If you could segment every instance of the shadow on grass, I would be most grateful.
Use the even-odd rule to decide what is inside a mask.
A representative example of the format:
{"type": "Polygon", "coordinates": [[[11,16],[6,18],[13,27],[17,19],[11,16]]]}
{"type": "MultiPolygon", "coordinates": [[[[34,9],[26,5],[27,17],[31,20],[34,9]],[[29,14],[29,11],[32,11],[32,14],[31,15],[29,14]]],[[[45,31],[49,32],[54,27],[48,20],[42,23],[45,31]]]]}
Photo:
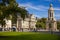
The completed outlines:
{"type": "Polygon", "coordinates": [[[60,40],[60,35],[58,35],[58,40],[60,40]]]}
{"type": "Polygon", "coordinates": [[[11,36],[0,36],[0,40],[60,40],[60,36],[58,35],[54,36],[48,35],[42,35],[36,34],[38,35],[34,34],[31,34],[27,35],[23,35],[11,36]]]}

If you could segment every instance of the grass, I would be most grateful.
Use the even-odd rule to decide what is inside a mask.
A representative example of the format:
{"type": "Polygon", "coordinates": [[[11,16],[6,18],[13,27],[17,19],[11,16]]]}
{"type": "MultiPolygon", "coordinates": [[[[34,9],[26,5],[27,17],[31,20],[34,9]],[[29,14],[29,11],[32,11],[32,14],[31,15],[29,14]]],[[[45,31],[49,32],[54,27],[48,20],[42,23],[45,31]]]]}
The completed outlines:
{"type": "Polygon", "coordinates": [[[60,37],[58,35],[45,33],[33,32],[0,32],[0,40],[60,40],[60,37]]]}

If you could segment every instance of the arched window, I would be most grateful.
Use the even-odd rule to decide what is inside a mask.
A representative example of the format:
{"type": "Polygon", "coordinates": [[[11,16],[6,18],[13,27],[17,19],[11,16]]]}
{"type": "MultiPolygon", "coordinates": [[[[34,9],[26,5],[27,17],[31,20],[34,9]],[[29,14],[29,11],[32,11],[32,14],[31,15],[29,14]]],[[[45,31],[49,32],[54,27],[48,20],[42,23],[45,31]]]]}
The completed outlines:
{"type": "Polygon", "coordinates": [[[51,11],[50,13],[50,18],[51,16],[51,11]]]}

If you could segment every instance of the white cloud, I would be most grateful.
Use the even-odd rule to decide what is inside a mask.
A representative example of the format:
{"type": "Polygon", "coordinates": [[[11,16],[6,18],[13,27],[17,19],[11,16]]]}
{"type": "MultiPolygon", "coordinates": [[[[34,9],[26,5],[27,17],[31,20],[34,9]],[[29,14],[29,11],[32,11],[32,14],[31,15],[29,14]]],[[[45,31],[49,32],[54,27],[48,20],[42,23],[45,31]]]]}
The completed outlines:
{"type": "Polygon", "coordinates": [[[60,19],[60,14],[56,14],[55,17],[59,17],[60,19]]]}
{"type": "Polygon", "coordinates": [[[36,17],[41,18],[41,16],[39,15],[35,15],[36,17]]]}
{"type": "Polygon", "coordinates": [[[49,8],[48,7],[41,5],[35,6],[31,4],[27,3],[28,4],[19,4],[19,6],[23,6],[27,8],[25,9],[32,9],[40,11],[47,11],[45,10],[49,8]]]}
{"type": "MultiPolygon", "coordinates": [[[[46,11],[50,8],[47,6],[41,5],[35,6],[29,3],[25,3],[27,4],[19,4],[19,7],[22,6],[26,7],[26,9],[32,9],[40,11],[46,11]]],[[[54,10],[60,10],[60,8],[56,7],[54,7],[54,10]]]]}
{"type": "Polygon", "coordinates": [[[55,7],[54,10],[60,10],[60,8],[55,7]]]}

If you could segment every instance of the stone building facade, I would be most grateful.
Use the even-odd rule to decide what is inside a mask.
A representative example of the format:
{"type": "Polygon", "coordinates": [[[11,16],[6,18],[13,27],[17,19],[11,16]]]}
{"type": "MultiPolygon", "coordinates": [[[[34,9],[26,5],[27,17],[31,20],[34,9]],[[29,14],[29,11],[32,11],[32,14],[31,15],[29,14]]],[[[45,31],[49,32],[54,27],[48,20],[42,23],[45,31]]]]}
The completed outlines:
{"type": "Polygon", "coordinates": [[[12,24],[12,21],[8,19],[9,20],[5,19],[4,19],[6,23],[5,26],[6,27],[2,27],[0,24],[0,30],[5,31],[5,30],[8,31],[14,31],[12,30],[17,31],[31,31],[37,28],[34,26],[36,25],[36,21],[37,21],[35,16],[33,14],[29,14],[28,17],[25,17],[24,21],[23,18],[22,19],[20,15],[16,15],[18,16],[17,19],[17,23],[16,24],[12,24]]]}
{"type": "Polygon", "coordinates": [[[36,23],[36,18],[33,14],[29,14],[29,16],[27,18],[26,16],[24,20],[19,16],[18,15],[17,22],[17,28],[19,28],[19,31],[31,31],[37,28],[35,27],[36,23]]]}

